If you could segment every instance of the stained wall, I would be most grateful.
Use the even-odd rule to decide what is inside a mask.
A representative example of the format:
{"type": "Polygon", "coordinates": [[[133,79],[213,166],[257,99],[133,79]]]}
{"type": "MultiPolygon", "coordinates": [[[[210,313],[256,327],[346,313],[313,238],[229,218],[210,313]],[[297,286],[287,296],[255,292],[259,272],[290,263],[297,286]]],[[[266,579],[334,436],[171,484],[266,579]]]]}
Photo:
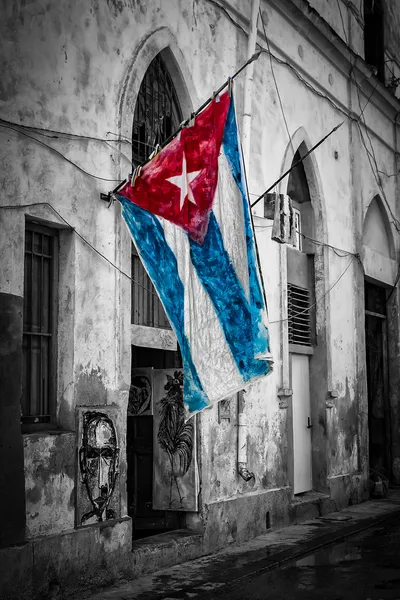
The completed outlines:
{"type": "MultiPolygon", "coordinates": [[[[114,134],[130,139],[134,106],[143,75],[155,54],[169,47],[168,63],[185,115],[202,102],[247,59],[247,38],[213,2],[176,0],[147,2],[139,0],[79,3],[65,0],[54,5],[37,0],[4,5],[1,35],[6,74],[0,81],[0,116],[7,121],[47,130],[43,132],[1,127],[2,193],[1,204],[20,208],[0,210],[3,230],[9,235],[0,237],[1,272],[0,291],[14,307],[9,344],[4,351],[11,363],[21,350],[24,226],[27,217],[60,229],[59,315],[57,361],[57,431],[18,436],[19,375],[18,359],[14,364],[8,422],[16,433],[14,449],[6,451],[17,471],[10,473],[19,529],[31,537],[73,531],[73,494],[78,474],[74,451],[76,406],[117,405],[124,414],[130,375],[130,281],[94,251],[91,245],[126,273],[130,274],[130,242],[117,205],[108,206],[99,196],[129,174],[129,143],[113,143],[114,134]],[[22,472],[25,480],[26,509],[21,501],[22,472]],[[59,156],[58,151],[79,166],[83,172],[59,156]],[[65,132],[53,138],[50,130],[65,132]]],[[[343,120],[341,128],[314,152],[310,172],[317,241],[342,249],[338,255],[328,245],[316,250],[317,344],[312,372],[313,410],[317,423],[313,440],[313,470],[316,490],[330,494],[338,506],[365,498],[368,463],[363,322],[362,267],[355,254],[361,253],[363,220],[371,199],[380,192],[359,129],[342,114],[349,110],[359,112],[371,89],[359,74],[364,90],[361,100],[348,78],[349,65],[344,54],[334,49],[346,40],[341,18],[333,3],[312,2],[312,18],[296,19],[300,10],[309,16],[309,7],[299,1],[280,4],[261,2],[272,52],[278,96],[268,55],[263,52],[254,65],[249,193],[255,199],[283,173],[302,141],[309,148],[343,120]],[[321,36],[327,36],[326,22],[333,29],[321,47],[321,36]],[[296,142],[292,149],[287,130],[296,142]],[[279,104],[284,105],[286,125],[279,104]]],[[[254,210],[256,235],[267,295],[274,366],[273,374],[246,393],[244,411],[247,418],[248,467],[256,477],[246,484],[237,473],[237,403],[231,399],[230,419],[219,419],[217,406],[199,416],[201,511],[187,523],[204,531],[209,549],[250,538],[266,528],[265,514],[270,511],[273,526],[285,522],[292,497],[291,458],[290,388],[287,328],[285,248],[270,240],[272,222],[264,218],[262,201],[254,210]]],[[[379,91],[363,112],[381,169],[390,174],[395,169],[395,100],[379,91]]],[[[356,6],[344,22],[354,51],[362,57],[360,21],[356,6]]],[[[245,30],[250,16],[247,2],[232,2],[232,15],[245,30]]],[[[389,207],[396,214],[396,177],[381,179],[389,207]]],[[[243,104],[242,76],[235,83],[239,120],[243,104]]],[[[121,517],[127,514],[124,480],[120,480],[121,517]]],[[[260,23],[259,42],[265,47],[260,23]]],[[[284,181],[277,191],[286,192],[284,181]]],[[[392,358],[394,372],[399,359],[392,358]]],[[[119,435],[126,436],[122,423],[119,435]]]]}

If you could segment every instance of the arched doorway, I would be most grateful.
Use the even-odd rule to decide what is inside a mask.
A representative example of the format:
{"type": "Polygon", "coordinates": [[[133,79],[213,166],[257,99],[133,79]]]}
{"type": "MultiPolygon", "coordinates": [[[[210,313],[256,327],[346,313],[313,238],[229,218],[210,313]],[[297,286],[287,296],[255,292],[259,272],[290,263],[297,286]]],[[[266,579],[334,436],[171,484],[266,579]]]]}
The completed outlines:
{"type": "MultiPolygon", "coordinates": [[[[329,393],[331,376],[329,317],[330,305],[326,300],[329,281],[326,266],[326,248],[324,244],[326,233],[326,218],[321,181],[315,155],[311,154],[296,167],[280,187],[280,192],[289,194],[294,209],[297,233],[295,246],[284,245],[283,249],[286,263],[286,277],[282,277],[283,291],[286,287],[286,297],[281,299],[288,304],[288,322],[282,322],[282,335],[287,342],[287,350],[283,356],[282,378],[283,388],[288,387],[292,394],[288,406],[288,475],[294,494],[301,494],[311,490],[325,494],[329,491],[327,443],[327,397],[329,393]]],[[[283,172],[305,155],[312,145],[306,131],[301,126],[294,134],[285,154],[282,168],[283,172]]]]}
{"type": "MultiPolygon", "coordinates": [[[[296,234],[294,245],[287,248],[287,287],[290,383],[293,391],[292,402],[293,460],[293,494],[300,494],[313,489],[312,466],[312,420],[310,368],[310,360],[314,352],[315,340],[315,310],[308,308],[315,303],[314,269],[314,246],[311,240],[315,238],[314,214],[304,165],[301,163],[291,171],[288,182],[287,193],[291,197],[296,234]]],[[[306,151],[304,142],[294,155],[292,164],[298,162],[306,151]]]]}
{"type": "MultiPolygon", "coordinates": [[[[171,510],[154,510],[153,498],[155,462],[154,436],[154,414],[152,408],[154,404],[153,374],[155,369],[160,370],[182,368],[182,363],[179,348],[160,300],[142,264],[135,248],[132,243],[132,283],[131,306],[132,338],[132,357],[131,382],[127,421],[127,457],[128,469],[127,478],[128,514],[132,519],[134,540],[143,537],[182,527],[184,523],[184,514],[171,510]]],[[[144,75],[137,97],[134,111],[132,131],[132,163],[136,166],[145,162],[158,144],[162,144],[177,128],[183,119],[177,92],[167,65],[174,61],[171,51],[165,49],[154,57],[144,75]]]]}
{"type": "Polygon", "coordinates": [[[365,340],[368,408],[369,458],[370,479],[377,480],[379,476],[392,480],[392,439],[390,395],[389,346],[393,325],[388,309],[388,301],[391,295],[391,286],[394,282],[394,244],[388,219],[379,196],[375,196],[368,207],[363,226],[363,261],[365,272],[364,292],[365,304],[365,340]]]}

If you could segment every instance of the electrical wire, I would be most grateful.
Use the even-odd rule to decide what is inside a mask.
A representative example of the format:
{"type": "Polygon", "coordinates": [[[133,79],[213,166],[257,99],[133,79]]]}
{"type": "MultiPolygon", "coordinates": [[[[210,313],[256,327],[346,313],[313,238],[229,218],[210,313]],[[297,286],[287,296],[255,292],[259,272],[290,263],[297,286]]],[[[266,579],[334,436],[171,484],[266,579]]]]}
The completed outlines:
{"type": "MultiPolygon", "coordinates": [[[[6,205],[0,206],[0,209],[15,209],[30,208],[34,206],[48,206],[82,241],[111,266],[132,282],[153,295],[159,297],[155,290],[152,290],[143,285],[129,275],[109,259],[95,247],[69,223],[51,203],[45,202],[19,205],[6,205]]],[[[358,259],[361,264],[360,255],[354,254],[351,260],[343,272],[329,289],[314,303],[312,305],[301,311],[292,315],[292,317],[303,314],[316,306],[337,284],[349,268],[354,259],[358,259]]],[[[270,324],[287,321],[290,317],[274,321],[270,321],[270,324]]],[[[332,246],[329,246],[333,249],[336,249],[332,246]]],[[[400,269],[398,278],[400,278],[400,269]]]]}
{"type": "Polygon", "coordinates": [[[292,318],[299,315],[303,314],[311,310],[329,294],[332,290],[339,282],[345,274],[353,262],[358,256],[354,255],[344,270],[341,274],[328,290],[317,300],[313,304],[306,308],[301,311],[294,313],[289,317],[273,321],[269,321],[269,324],[274,324],[288,321],[292,318]]]}
{"type": "MultiPolygon", "coordinates": [[[[48,128],[44,128],[36,125],[28,125],[4,119],[5,118],[0,117],[0,123],[16,127],[27,130],[33,133],[54,139],[59,139],[59,137],[65,137],[69,139],[79,139],[91,141],[127,143],[132,146],[132,142],[125,136],[117,134],[113,132],[107,132],[107,134],[115,135],[118,139],[114,140],[100,137],[84,135],[75,133],[70,133],[58,130],[48,128]]],[[[138,140],[134,142],[148,146],[154,149],[154,146],[138,140]]]]}
{"type": "Polygon", "coordinates": [[[333,250],[336,255],[342,258],[346,257],[351,255],[358,259],[359,259],[359,255],[358,253],[354,253],[334,246],[330,244],[323,242],[321,242],[312,238],[301,232],[300,231],[300,236],[310,241],[316,245],[327,247],[333,250]]]}
{"type": "Polygon", "coordinates": [[[99,180],[103,181],[112,182],[117,182],[121,179],[113,179],[101,177],[93,174],[87,171],[81,167],[73,161],[68,158],[63,154],[48,144],[27,133],[12,126],[0,122],[0,127],[6,128],[12,130],[21,135],[33,140],[39,144],[49,149],[57,155],[62,158],[81,172],[86,175],[99,180]]]}
{"type": "Polygon", "coordinates": [[[27,204],[17,205],[6,205],[0,206],[0,209],[16,209],[29,208],[37,206],[48,206],[68,227],[72,231],[87,245],[95,252],[107,262],[107,263],[132,282],[138,285],[148,292],[154,295],[157,295],[155,291],[150,289],[143,285],[137,280],[133,278],[120,268],[103,254],[96,248],[67,221],[57,210],[51,203],[45,202],[40,202],[38,203],[27,204]]]}
{"type": "Polygon", "coordinates": [[[272,57],[268,37],[267,37],[265,25],[261,10],[261,7],[259,7],[259,14],[261,21],[268,50],[269,55],[271,72],[276,90],[282,114],[289,140],[289,142],[292,148],[293,156],[295,153],[292,138],[289,129],[284,109],[281,96],[279,90],[273,66],[272,57]]]}

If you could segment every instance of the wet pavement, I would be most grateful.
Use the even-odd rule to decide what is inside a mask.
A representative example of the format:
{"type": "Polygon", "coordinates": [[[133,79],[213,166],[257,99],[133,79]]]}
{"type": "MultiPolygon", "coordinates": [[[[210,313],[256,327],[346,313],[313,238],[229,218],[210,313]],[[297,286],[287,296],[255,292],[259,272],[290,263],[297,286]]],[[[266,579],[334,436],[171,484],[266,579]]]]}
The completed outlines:
{"type": "Polygon", "coordinates": [[[99,591],[94,595],[84,594],[91,600],[195,600],[199,599],[232,600],[349,600],[400,600],[400,494],[398,490],[392,497],[384,500],[370,501],[300,524],[269,532],[241,546],[231,546],[221,552],[167,568],[152,574],[140,576],[132,581],[99,591]]]}
{"type": "Polygon", "coordinates": [[[381,525],[349,538],[345,541],[319,550],[289,563],[277,570],[257,573],[209,594],[207,598],[238,600],[250,599],[255,600],[304,600],[377,600],[381,599],[400,600],[400,517],[395,517],[381,525]]]}

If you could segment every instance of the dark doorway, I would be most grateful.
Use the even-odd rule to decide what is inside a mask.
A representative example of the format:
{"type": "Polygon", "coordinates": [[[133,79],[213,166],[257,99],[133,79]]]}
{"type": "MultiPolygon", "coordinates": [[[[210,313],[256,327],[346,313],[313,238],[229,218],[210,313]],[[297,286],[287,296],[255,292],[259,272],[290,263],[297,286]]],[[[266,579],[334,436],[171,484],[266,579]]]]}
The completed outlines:
{"type": "MultiPolygon", "coordinates": [[[[133,524],[133,539],[137,539],[183,527],[184,514],[173,511],[165,511],[153,510],[152,506],[153,488],[153,417],[149,415],[127,416],[127,478],[128,512],[133,524]]],[[[144,347],[132,346],[132,371],[136,368],[151,367],[156,369],[181,368],[182,364],[181,356],[179,351],[169,351],[144,347]]]]}
{"type": "Polygon", "coordinates": [[[391,476],[390,467],[391,463],[390,422],[388,384],[387,337],[386,298],[386,289],[365,281],[365,322],[366,356],[368,396],[369,457],[369,463],[371,475],[380,474],[390,480],[391,476]]]}

